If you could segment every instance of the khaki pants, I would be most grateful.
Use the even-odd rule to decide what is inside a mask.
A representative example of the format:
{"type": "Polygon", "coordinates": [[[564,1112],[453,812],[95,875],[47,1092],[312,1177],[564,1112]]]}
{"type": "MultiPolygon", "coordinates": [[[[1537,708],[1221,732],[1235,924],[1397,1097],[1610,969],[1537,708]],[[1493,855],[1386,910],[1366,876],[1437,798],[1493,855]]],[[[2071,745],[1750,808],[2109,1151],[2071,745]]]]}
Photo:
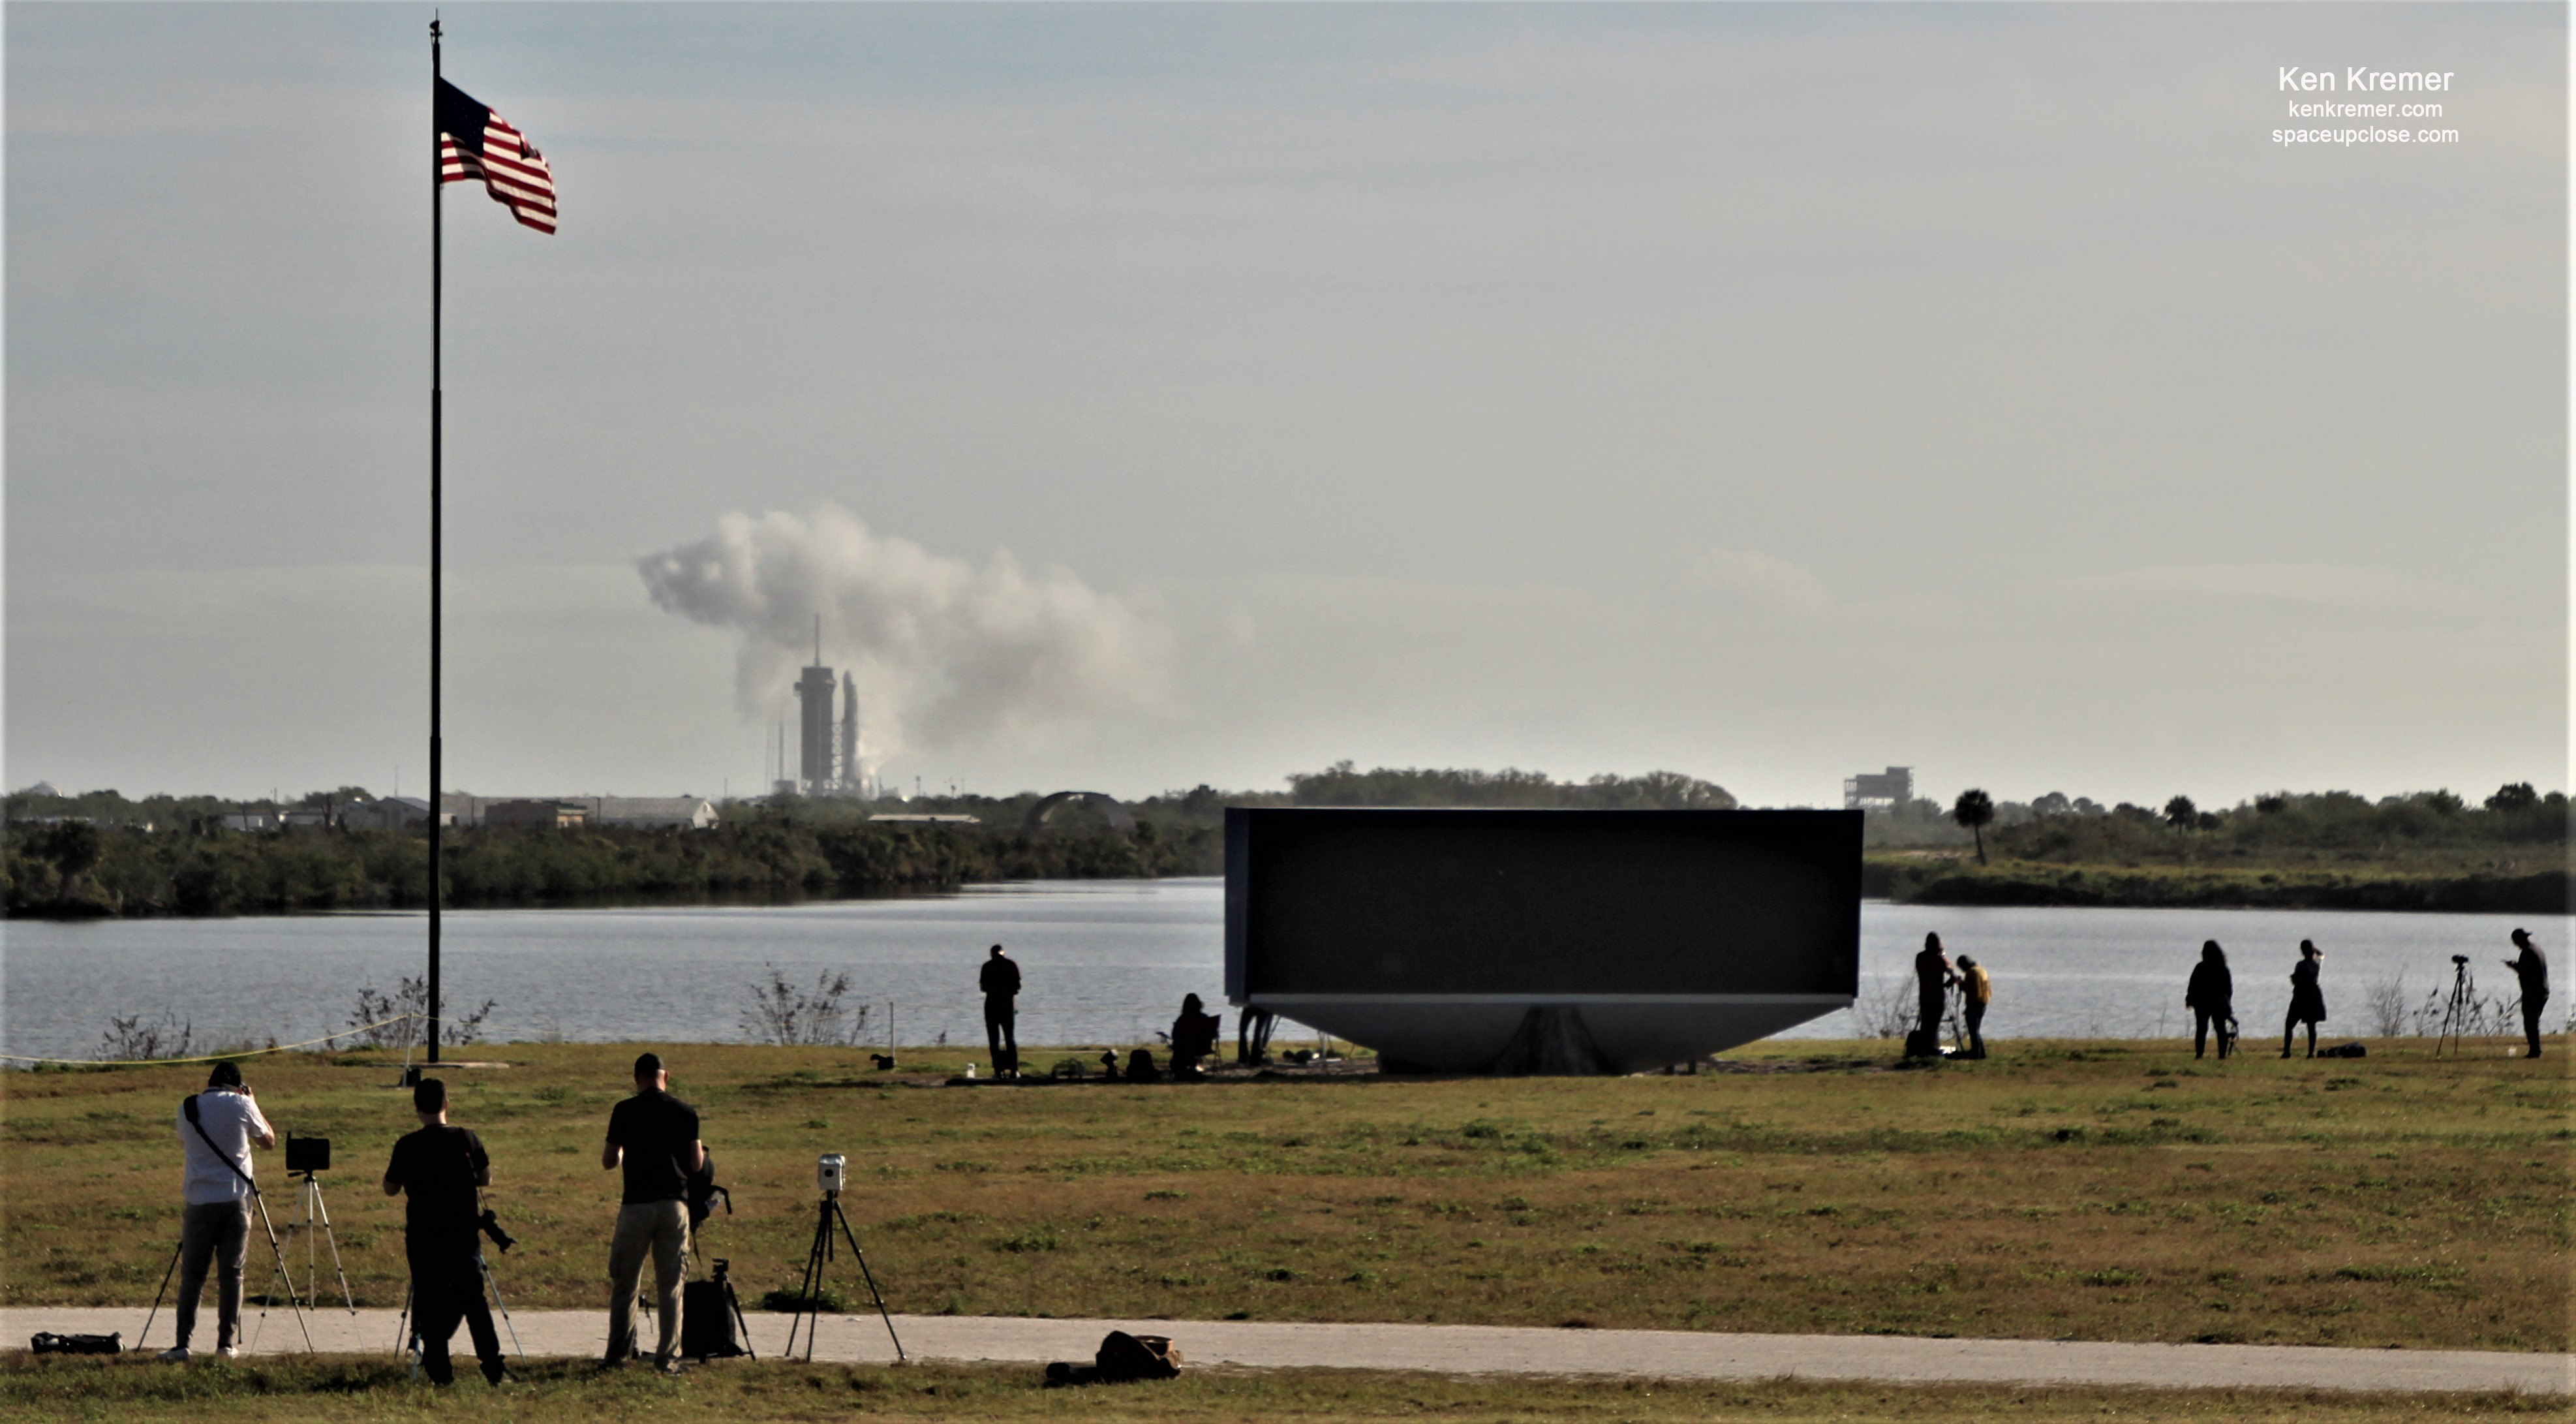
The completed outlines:
{"type": "Polygon", "coordinates": [[[688,1248],[688,1228],[685,1204],[675,1199],[622,1206],[617,1221],[610,1258],[611,1292],[607,1360],[625,1360],[634,1350],[633,1314],[647,1255],[654,1265],[658,1332],[657,1364],[670,1362],[679,1334],[684,1258],[688,1248]]]}

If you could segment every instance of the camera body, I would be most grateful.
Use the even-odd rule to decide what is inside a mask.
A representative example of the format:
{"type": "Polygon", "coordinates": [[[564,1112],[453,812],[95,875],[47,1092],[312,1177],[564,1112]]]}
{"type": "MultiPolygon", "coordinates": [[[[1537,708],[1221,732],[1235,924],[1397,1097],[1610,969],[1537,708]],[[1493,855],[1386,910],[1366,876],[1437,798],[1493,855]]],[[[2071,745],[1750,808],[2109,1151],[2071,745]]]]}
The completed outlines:
{"type": "Polygon", "coordinates": [[[326,1137],[299,1136],[289,1133],[285,1140],[285,1170],[290,1173],[316,1173],[329,1170],[331,1166],[331,1140],[326,1137]]]}
{"type": "Polygon", "coordinates": [[[2451,957],[2452,962],[2456,965],[2466,965],[2469,961],[2469,956],[2461,954],[2456,954],[2451,957]]]}
{"type": "Polygon", "coordinates": [[[840,1153],[828,1153],[820,1156],[817,1163],[817,1174],[818,1186],[825,1196],[837,1196],[845,1189],[847,1178],[847,1161],[845,1155],[840,1153]]]}

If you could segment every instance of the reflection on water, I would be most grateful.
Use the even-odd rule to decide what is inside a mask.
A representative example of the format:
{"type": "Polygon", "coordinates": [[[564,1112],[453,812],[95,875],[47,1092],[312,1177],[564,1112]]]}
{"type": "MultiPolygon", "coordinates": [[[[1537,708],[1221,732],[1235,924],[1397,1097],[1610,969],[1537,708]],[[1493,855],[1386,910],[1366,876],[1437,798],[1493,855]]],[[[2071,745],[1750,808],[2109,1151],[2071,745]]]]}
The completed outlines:
{"type": "MultiPolygon", "coordinates": [[[[499,1001],[486,1030],[495,1039],[712,1041],[742,1038],[747,994],[772,963],[799,982],[842,970],[876,1007],[870,1037],[880,1037],[889,1000],[903,1042],[982,1042],[975,972],[989,944],[1004,943],[1024,967],[1020,1038],[1033,1045],[1146,1041],[1169,1021],[1186,992],[1222,1000],[1222,882],[1193,880],[1028,883],[973,887],[952,895],[782,905],[456,911],[444,917],[446,994],[452,1007],[499,1001]]],[[[2365,1035],[2364,995],[2373,981],[2400,975],[2415,998],[2448,983],[2451,953],[2467,953],[2488,989],[2509,989],[2507,932],[2526,923],[2554,955],[2566,945],[2565,923],[2489,915],[2404,915],[2346,912],[1934,908],[1873,903],[1864,906],[1863,981],[1902,982],[1926,930],[1986,965],[1996,982],[1988,1036],[2176,1036],[2188,1030],[2181,989],[2202,940],[2216,937],[2230,952],[2249,1047],[2284,1013],[2297,941],[2310,937],[2326,950],[2327,1033],[2365,1035]]],[[[0,1051],[27,1055],[90,1056],[113,1015],[174,1013],[206,1041],[296,1042],[345,1027],[358,991],[421,973],[425,917],[407,914],[62,923],[15,921],[0,927],[0,1051]]],[[[1792,1031],[1794,1037],[1849,1036],[1854,1018],[1839,1013],[1792,1031]]]]}

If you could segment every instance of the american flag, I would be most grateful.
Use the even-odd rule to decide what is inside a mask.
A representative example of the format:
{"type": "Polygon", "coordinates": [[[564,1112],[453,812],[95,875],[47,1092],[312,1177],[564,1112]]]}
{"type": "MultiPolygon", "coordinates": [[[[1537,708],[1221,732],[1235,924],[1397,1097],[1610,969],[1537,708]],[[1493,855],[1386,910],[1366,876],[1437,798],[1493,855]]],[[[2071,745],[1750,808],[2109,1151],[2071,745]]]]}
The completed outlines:
{"type": "Polygon", "coordinates": [[[556,229],[555,190],[547,162],[525,136],[487,107],[442,79],[438,84],[439,179],[442,183],[481,180],[492,198],[508,207],[519,223],[551,235],[556,229]]]}

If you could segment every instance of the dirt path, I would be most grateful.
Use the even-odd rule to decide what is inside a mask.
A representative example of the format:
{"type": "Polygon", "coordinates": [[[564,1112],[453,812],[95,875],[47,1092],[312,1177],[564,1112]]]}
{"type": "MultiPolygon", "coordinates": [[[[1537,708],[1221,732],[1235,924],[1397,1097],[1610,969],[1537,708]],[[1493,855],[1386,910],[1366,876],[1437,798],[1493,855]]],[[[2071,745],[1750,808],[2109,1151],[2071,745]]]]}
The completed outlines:
{"type": "MultiPolygon", "coordinates": [[[[1387,1324],[1306,1324],[1239,1321],[1121,1321],[897,1316],[892,1323],[913,1358],[1004,1361],[1085,1360],[1111,1329],[1169,1335],[1190,1362],[1265,1368],[1353,1368],[1473,1374],[1609,1374],[1645,1377],[1751,1379],[1781,1377],[1898,1382],[1997,1382],[2195,1387],[2278,1387],[2443,1392],[2509,1389],[2548,1394],[2576,1394],[2576,1356],[2493,1352],[1782,1335],[1387,1324]]],[[[122,1333],[130,1346],[141,1335],[146,1312],[126,1309],[12,1308],[0,1311],[0,1339],[13,1346],[37,1331],[122,1333]]],[[[605,1347],[605,1312],[518,1311],[513,1322],[524,1353],[555,1356],[597,1355],[605,1347]]],[[[314,1346],[325,1352],[391,1351],[397,1324],[393,1311],[332,1309],[307,1316],[314,1346]]],[[[832,1316],[823,1319],[816,1358],[880,1362],[893,1359],[885,1325],[873,1316],[832,1316]]],[[[282,1310],[257,1325],[256,1354],[302,1348],[296,1321],[282,1310]]],[[[753,1345],[765,1358],[784,1347],[787,1320],[757,1312],[749,1317],[753,1345]]],[[[172,1324],[165,1308],[147,1344],[168,1345],[172,1324]]],[[[212,1344],[211,1310],[199,1315],[197,1346],[212,1344]]]]}

